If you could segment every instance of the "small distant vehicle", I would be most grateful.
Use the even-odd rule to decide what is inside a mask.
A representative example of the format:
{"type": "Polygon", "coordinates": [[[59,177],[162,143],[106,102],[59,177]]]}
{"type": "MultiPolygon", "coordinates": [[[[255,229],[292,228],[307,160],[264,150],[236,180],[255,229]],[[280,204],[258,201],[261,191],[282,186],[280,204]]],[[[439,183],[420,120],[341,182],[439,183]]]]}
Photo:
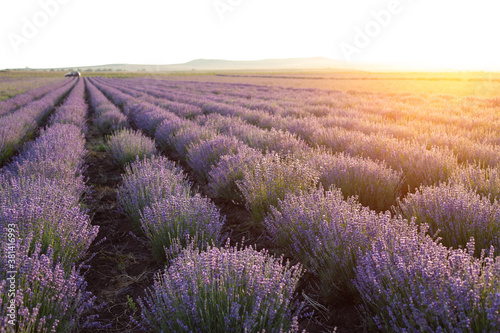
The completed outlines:
{"type": "Polygon", "coordinates": [[[72,72],[67,73],[66,72],[65,77],[79,77],[81,76],[80,72],[76,71],[72,71],[72,72]]]}

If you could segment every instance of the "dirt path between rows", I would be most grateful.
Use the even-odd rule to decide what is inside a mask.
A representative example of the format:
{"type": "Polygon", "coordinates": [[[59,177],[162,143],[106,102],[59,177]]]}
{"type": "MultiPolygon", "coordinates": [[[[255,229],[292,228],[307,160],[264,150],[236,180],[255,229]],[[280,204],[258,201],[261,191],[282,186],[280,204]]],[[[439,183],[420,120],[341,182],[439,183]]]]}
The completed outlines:
{"type": "Polygon", "coordinates": [[[91,192],[84,202],[89,210],[94,225],[100,226],[98,237],[88,251],[96,256],[88,263],[90,267],[85,276],[88,283],[88,290],[92,292],[100,303],[105,303],[104,307],[98,311],[100,323],[107,328],[99,330],[93,329],[92,332],[142,332],[133,323],[130,316],[138,316],[136,297],[145,295],[145,289],[152,286],[155,273],[163,267],[154,261],[150,251],[147,246],[145,237],[135,236],[132,225],[128,218],[118,210],[117,189],[121,181],[122,169],[113,163],[110,154],[103,149],[104,137],[97,132],[92,122],[93,118],[91,113],[88,125],[89,129],[86,146],[88,153],[87,162],[88,168],[85,175],[87,179],[87,185],[91,187],[91,192]]]}

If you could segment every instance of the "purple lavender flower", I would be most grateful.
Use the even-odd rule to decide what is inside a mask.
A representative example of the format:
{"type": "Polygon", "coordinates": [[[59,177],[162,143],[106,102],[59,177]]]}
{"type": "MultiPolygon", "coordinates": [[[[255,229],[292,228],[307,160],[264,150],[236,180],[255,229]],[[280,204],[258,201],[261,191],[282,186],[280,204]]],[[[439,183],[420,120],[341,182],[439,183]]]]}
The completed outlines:
{"type": "Polygon", "coordinates": [[[170,150],[174,148],[174,143],[173,138],[177,132],[182,128],[187,127],[191,124],[191,121],[186,120],[178,117],[174,115],[169,115],[157,128],[155,135],[155,140],[159,147],[164,151],[170,150]]]}
{"type": "Polygon", "coordinates": [[[65,265],[70,265],[85,257],[86,252],[99,230],[99,226],[92,226],[89,216],[79,206],[80,191],[67,187],[56,180],[51,180],[44,178],[28,178],[13,176],[0,175],[0,225],[2,229],[10,224],[16,225],[21,239],[33,234],[32,243],[27,245],[32,250],[35,245],[39,243],[41,247],[42,253],[46,253],[49,247],[53,249],[55,259],[65,265]]]}
{"type": "Polygon", "coordinates": [[[115,162],[123,166],[128,163],[138,159],[143,159],[157,154],[155,143],[149,138],[144,135],[139,131],[135,131],[127,129],[123,129],[114,133],[114,134],[109,137],[107,143],[111,154],[115,162]]]}
{"type": "Polygon", "coordinates": [[[199,181],[206,181],[208,174],[214,166],[218,163],[219,159],[223,156],[237,153],[240,148],[244,146],[244,143],[231,136],[219,135],[211,139],[202,141],[191,145],[188,147],[187,163],[197,175],[199,181]]]}
{"type": "Polygon", "coordinates": [[[146,207],[141,215],[141,226],[151,243],[153,255],[158,262],[165,262],[165,251],[167,251],[167,259],[171,259],[179,251],[178,247],[185,248],[188,244],[193,243],[197,248],[204,249],[209,245],[218,246],[222,240],[221,230],[225,221],[224,217],[220,215],[219,209],[207,198],[203,198],[199,194],[192,197],[188,195],[172,195],[155,202],[150,206],[146,207]]]}
{"type": "Polygon", "coordinates": [[[341,189],[345,197],[356,196],[361,204],[377,211],[385,211],[390,209],[395,203],[400,194],[400,189],[402,181],[402,173],[393,170],[389,168],[383,163],[378,163],[369,159],[356,156],[352,156],[342,153],[333,155],[327,152],[315,152],[310,155],[308,162],[319,171],[319,181],[326,190],[332,186],[334,186],[341,189]]]}
{"type": "Polygon", "coordinates": [[[251,213],[255,223],[259,224],[270,210],[270,206],[277,206],[279,200],[284,198],[287,193],[296,193],[300,191],[306,191],[315,187],[318,179],[317,172],[308,165],[300,160],[289,156],[283,159],[278,154],[268,154],[254,164],[250,167],[244,170],[244,179],[236,183],[245,200],[245,204],[247,208],[251,213]]]}
{"type": "Polygon", "coordinates": [[[192,185],[187,181],[187,177],[180,168],[175,165],[175,163],[162,156],[153,156],[142,160],[138,160],[127,165],[125,174],[122,175],[123,181],[118,190],[118,200],[123,211],[128,215],[138,228],[140,227],[140,215],[143,209],[157,201],[172,195],[188,194],[192,185]]]}
{"type": "Polygon", "coordinates": [[[262,153],[246,146],[241,146],[236,154],[227,155],[223,155],[215,167],[209,172],[208,179],[208,183],[210,190],[216,197],[237,203],[244,203],[244,199],[242,194],[237,185],[238,182],[243,181],[245,172],[249,168],[250,168],[263,158],[262,153]]]}
{"type": "MultiPolygon", "coordinates": [[[[16,249],[17,255],[15,269],[11,269],[4,260],[7,255],[4,245],[0,250],[1,257],[0,278],[0,288],[1,292],[0,303],[0,330],[7,333],[20,332],[66,332],[78,329],[96,327],[96,315],[90,314],[97,306],[95,298],[90,292],[86,291],[86,283],[79,270],[73,265],[69,270],[65,268],[53,257],[50,247],[45,255],[41,253],[42,244],[36,243],[35,247],[28,253],[28,248],[18,244],[16,249]],[[15,288],[10,288],[14,280],[15,288]],[[11,297],[10,292],[15,289],[11,297]],[[12,306],[16,310],[12,312],[12,306]],[[14,322],[8,321],[14,318],[14,322]]],[[[28,236],[27,244],[31,241],[28,236]]]]}
{"type": "Polygon", "coordinates": [[[148,135],[154,137],[156,129],[160,124],[170,113],[164,109],[153,104],[145,102],[138,101],[133,104],[128,104],[128,108],[127,112],[131,121],[135,126],[143,131],[148,135]]]}
{"type": "Polygon", "coordinates": [[[202,127],[194,123],[187,127],[181,127],[174,135],[170,137],[170,141],[172,145],[174,150],[179,156],[184,158],[187,156],[189,147],[204,140],[208,140],[215,137],[218,134],[214,130],[210,128],[202,127]]]}
{"type": "Polygon", "coordinates": [[[484,256],[484,251],[480,258],[473,257],[475,245],[473,239],[467,245],[465,249],[449,249],[427,236],[425,227],[419,231],[415,230],[402,233],[390,233],[374,240],[371,249],[358,259],[357,275],[355,283],[363,299],[365,314],[372,319],[377,328],[384,331],[393,332],[492,332],[500,330],[500,322],[498,314],[500,310],[500,294],[497,290],[500,286],[500,257],[494,258],[492,248],[488,257],[484,256]]]}
{"type": "Polygon", "coordinates": [[[445,246],[457,248],[465,247],[471,237],[476,240],[477,250],[476,255],[480,253],[481,249],[489,249],[492,245],[499,251],[500,245],[498,234],[500,230],[500,206],[498,202],[491,203],[489,199],[465,188],[461,185],[451,185],[443,184],[438,186],[426,187],[422,186],[415,192],[398,201],[396,212],[409,219],[415,217],[417,224],[429,224],[429,231],[432,235],[437,234],[442,238],[442,242],[445,246]]]}
{"type": "Polygon", "coordinates": [[[351,281],[355,276],[355,269],[358,256],[369,248],[372,241],[377,238],[383,229],[406,228],[408,224],[406,221],[393,219],[389,214],[378,214],[361,205],[352,198],[345,201],[339,188],[324,192],[321,188],[308,193],[296,194],[287,194],[283,200],[279,200],[276,207],[270,207],[270,214],[265,218],[264,225],[274,243],[283,251],[297,258],[303,263],[304,267],[314,273],[321,280],[320,291],[327,302],[339,302],[339,300],[351,300],[357,298],[357,291],[351,281]]]}
{"type": "Polygon", "coordinates": [[[137,300],[142,307],[141,324],[145,329],[157,332],[163,331],[176,332],[180,331],[203,332],[283,332],[298,332],[297,318],[303,313],[304,304],[295,302],[294,295],[302,270],[299,266],[282,265],[281,261],[270,256],[265,252],[258,252],[250,248],[240,249],[228,247],[222,249],[209,247],[206,252],[190,249],[185,250],[164,273],[158,275],[153,287],[144,299],[137,300]]]}

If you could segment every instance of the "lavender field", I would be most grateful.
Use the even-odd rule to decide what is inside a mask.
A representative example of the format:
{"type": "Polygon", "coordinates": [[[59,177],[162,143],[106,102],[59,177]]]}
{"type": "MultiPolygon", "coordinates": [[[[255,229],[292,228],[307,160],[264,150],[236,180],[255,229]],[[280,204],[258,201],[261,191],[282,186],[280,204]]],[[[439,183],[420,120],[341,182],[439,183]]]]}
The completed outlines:
{"type": "MultiPolygon", "coordinates": [[[[454,332],[499,332],[500,328],[500,96],[493,94],[435,93],[436,81],[428,92],[403,92],[384,82],[374,90],[304,87],[304,79],[281,77],[269,85],[243,76],[230,82],[208,75],[178,79],[160,76],[10,79],[1,77],[0,87],[11,85],[15,95],[0,102],[0,218],[2,243],[0,265],[0,332],[454,332]]],[[[448,93],[453,82],[445,81],[448,93]]]]}

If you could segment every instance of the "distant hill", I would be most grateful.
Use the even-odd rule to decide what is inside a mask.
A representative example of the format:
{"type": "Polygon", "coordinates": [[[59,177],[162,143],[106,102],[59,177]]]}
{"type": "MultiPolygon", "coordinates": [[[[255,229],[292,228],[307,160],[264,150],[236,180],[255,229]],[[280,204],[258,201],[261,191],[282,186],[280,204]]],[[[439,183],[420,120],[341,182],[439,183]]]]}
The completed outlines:
{"type": "Polygon", "coordinates": [[[354,68],[351,63],[319,57],[316,57],[314,58],[303,58],[281,59],[271,59],[251,61],[234,61],[210,59],[197,59],[184,64],[174,65],[170,65],[173,67],[186,69],[191,68],[201,70],[252,70],[295,69],[350,69],[354,68]]]}
{"type": "MultiPolygon", "coordinates": [[[[238,61],[211,59],[199,59],[180,64],[158,65],[124,64],[111,64],[95,66],[82,66],[38,69],[30,69],[33,70],[57,70],[68,71],[72,70],[89,71],[129,71],[134,72],[138,71],[157,72],[176,72],[199,71],[213,71],[242,70],[246,71],[273,70],[296,70],[319,69],[340,70],[338,71],[353,70],[357,69],[355,64],[349,62],[330,59],[322,57],[315,57],[312,58],[269,59],[252,61],[238,61]]],[[[26,67],[21,69],[11,69],[14,70],[27,70],[26,67]]]]}

